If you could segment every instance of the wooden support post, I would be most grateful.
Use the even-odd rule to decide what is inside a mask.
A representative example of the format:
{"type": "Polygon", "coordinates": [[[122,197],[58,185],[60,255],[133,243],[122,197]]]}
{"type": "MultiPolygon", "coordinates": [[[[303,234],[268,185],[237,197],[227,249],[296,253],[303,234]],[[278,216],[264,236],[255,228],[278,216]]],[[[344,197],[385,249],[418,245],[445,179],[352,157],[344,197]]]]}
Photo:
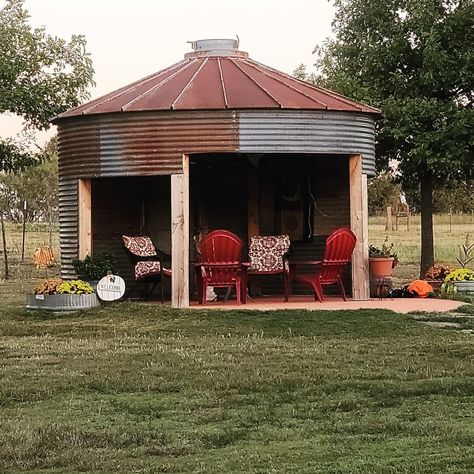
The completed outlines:
{"type": "Polygon", "coordinates": [[[171,228],[172,232],[171,241],[172,265],[172,278],[171,299],[172,307],[177,308],[189,307],[189,155],[183,155],[183,173],[179,174],[171,175],[171,228]]]}
{"type": "Polygon", "coordinates": [[[259,235],[259,198],[258,175],[258,169],[253,167],[248,168],[247,183],[248,207],[248,241],[253,236],[259,235]]]}
{"type": "Polygon", "coordinates": [[[357,238],[357,243],[352,256],[352,293],[355,300],[369,300],[369,277],[368,254],[368,210],[367,187],[367,176],[362,173],[362,155],[353,155],[349,157],[349,175],[350,197],[351,223],[351,228],[357,238]]]}
{"type": "Polygon", "coordinates": [[[79,239],[79,253],[78,258],[83,259],[92,253],[92,217],[91,212],[92,208],[91,203],[91,195],[92,197],[91,188],[92,188],[90,179],[80,179],[78,186],[78,203],[79,207],[78,211],[79,223],[78,221],[79,239]]]}

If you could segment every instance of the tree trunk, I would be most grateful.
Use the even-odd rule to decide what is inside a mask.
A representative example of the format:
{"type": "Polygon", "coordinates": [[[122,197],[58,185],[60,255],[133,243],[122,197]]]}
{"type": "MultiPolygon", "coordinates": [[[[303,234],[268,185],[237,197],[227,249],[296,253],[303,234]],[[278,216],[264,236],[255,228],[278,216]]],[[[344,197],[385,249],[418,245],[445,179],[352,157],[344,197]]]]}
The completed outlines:
{"type": "Polygon", "coordinates": [[[433,226],[433,177],[430,171],[426,171],[421,178],[421,253],[420,274],[420,278],[422,278],[426,272],[434,263],[434,249],[433,226]]]}
{"type": "Polygon", "coordinates": [[[3,211],[0,211],[0,217],[1,229],[3,245],[4,259],[4,271],[5,269],[4,276],[5,280],[9,280],[9,273],[8,260],[7,247],[6,236],[4,220],[3,211]]]}

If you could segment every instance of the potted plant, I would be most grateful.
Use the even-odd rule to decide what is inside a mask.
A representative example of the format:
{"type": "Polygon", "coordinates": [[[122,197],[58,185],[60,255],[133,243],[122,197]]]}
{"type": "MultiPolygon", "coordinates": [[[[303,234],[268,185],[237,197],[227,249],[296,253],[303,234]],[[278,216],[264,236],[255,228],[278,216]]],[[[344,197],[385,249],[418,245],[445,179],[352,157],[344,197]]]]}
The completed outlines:
{"type": "Polygon", "coordinates": [[[116,273],[116,258],[114,254],[110,253],[96,253],[91,255],[87,255],[83,260],[79,259],[73,259],[72,264],[78,277],[83,280],[90,282],[94,289],[97,287],[97,284],[100,279],[107,275],[108,272],[116,273]]]}
{"type": "Polygon", "coordinates": [[[450,266],[442,264],[435,264],[428,269],[424,276],[424,280],[425,280],[431,285],[434,290],[441,288],[442,285],[446,277],[452,272],[452,268],[450,266]]]}
{"type": "Polygon", "coordinates": [[[50,278],[43,281],[35,287],[33,294],[26,295],[26,305],[27,309],[38,309],[63,312],[68,312],[91,308],[99,305],[99,301],[95,292],[89,283],[82,280],[76,280],[64,281],[59,278],[50,278]]]}
{"type": "Polygon", "coordinates": [[[458,292],[473,294],[474,296],[474,270],[469,269],[465,268],[460,268],[454,270],[446,276],[444,281],[445,289],[448,290],[451,286],[458,292]]]}
{"type": "Polygon", "coordinates": [[[456,259],[462,268],[466,268],[468,264],[474,260],[474,244],[470,244],[469,239],[469,234],[467,234],[465,244],[461,245],[460,249],[459,250],[459,258],[456,259]]]}
{"type": "Polygon", "coordinates": [[[369,245],[369,266],[370,272],[373,277],[377,277],[392,276],[392,270],[398,263],[398,258],[393,249],[394,245],[393,243],[388,244],[388,236],[385,240],[380,248],[373,245],[369,245]]]}

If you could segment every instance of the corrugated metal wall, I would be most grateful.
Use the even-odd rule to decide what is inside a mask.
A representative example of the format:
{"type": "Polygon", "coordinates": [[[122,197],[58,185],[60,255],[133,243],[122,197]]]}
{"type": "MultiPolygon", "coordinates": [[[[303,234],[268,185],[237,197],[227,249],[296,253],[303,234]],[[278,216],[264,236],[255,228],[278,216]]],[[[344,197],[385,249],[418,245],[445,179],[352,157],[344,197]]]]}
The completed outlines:
{"type": "Polygon", "coordinates": [[[58,123],[58,136],[61,176],[77,178],[135,175],[171,174],[180,172],[182,153],[244,152],[249,153],[307,153],[330,154],[363,154],[363,171],[370,176],[375,175],[375,142],[374,119],[370,114],[325,111],[262,110],[258,111],[208,111],[204,112],[182,111],[112,114],[65,119],[58,123]]]}
{"type": "Polygon", "coordinates": [[[59,174],[60,178],[84,178],[97,176],[100,170],[99,141],[99,119],[95,117],[85,117],[80,119],[62,121],[58,126],[58,144],[59,166],[59,174]]]}
{"type": "Polygon", "coordinates": [[[231,111],[212,111],[204,112],[182,111],[109,114],[63,120],[58,125],[58,134],[61,176],[79,178],[170,174],[182,172],[182,154],[187,153],[232,152],[238,149],[238,125],[236,115],[231,111]]]}
{"type": "Polygon", "coordinates": [[[73,278],[75,273],[71,263],[73,259],[77,258],[78,254],[78,179],[66,179],[62,178],[59,184],[59,214],[60,236],[61,258],[61,276],[64,278],[73,278]]]}
{"type": "Polygon", "coordinates": [[[82,178],[159,175],[167,175],[181,172],[182,154],[239,152],[244,153],[311,153],[339,155],[363,154],[363,171],[370,176],[375,173],[374,144],[374,120],[371,114],[358,113],[282,110],[228,111],[175,111],[120,113],[62,119],[58,124],[58,139],[60,186],[60,227],[62,274],[65,278],[74,276],[71,261],[78,254],[78,230],[77,179],[82,178]]]}
{"type": "Polygon", "coordinates": [[[239,148],[240,152],[257,153],[310,153],[339,155],[362,154],[363,158],[363,172],[369,176],[375,175],[375,125],[374,118],[368,114],[326,111],[321,112],[317,111],[264,110],[260,111],[239,111],[239,148]]]}

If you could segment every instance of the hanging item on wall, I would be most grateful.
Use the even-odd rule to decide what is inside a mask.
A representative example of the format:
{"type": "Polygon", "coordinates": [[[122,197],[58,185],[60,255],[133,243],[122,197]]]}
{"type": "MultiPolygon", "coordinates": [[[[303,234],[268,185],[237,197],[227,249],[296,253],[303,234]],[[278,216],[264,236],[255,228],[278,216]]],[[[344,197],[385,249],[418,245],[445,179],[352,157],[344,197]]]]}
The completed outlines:
{"type": "Polygon", "coordinates": [[[301,189],[299,181],[297,177],[290,173],[282,179],[281,192],[281,233],[289,235],[291,241],[301,241],[303,238],[304,227],[303,214],[303,206],[301,189]]]}
{"type": "Polygon", "coordinates": [[[289,234],[291,241],[301,241],[303,238],[303,232],[304,226],[302,201],[290,202],[282,201],[281,218],[281,234],[289,234]]]}

